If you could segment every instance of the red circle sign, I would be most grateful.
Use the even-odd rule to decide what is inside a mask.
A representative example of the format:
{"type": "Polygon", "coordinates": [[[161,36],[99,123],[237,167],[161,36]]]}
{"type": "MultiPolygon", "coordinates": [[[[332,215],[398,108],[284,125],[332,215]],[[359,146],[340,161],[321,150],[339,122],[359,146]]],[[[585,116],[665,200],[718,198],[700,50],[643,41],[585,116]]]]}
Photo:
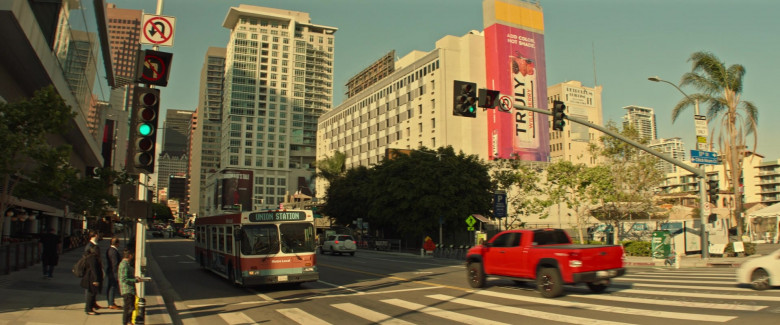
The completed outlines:
{"type": "Polygon", "coordinates": [[[144,25],[143,30],[143,34],[146,39],[150,42],[154,44],[162,44],[168,41],[172,37],[173,33],[173,29],[172,25],[166,18],[162,17],[155,17],[148,20],[144,25]],[[154,36],[158,33],[160,34],[159,38],[154,36]]]}

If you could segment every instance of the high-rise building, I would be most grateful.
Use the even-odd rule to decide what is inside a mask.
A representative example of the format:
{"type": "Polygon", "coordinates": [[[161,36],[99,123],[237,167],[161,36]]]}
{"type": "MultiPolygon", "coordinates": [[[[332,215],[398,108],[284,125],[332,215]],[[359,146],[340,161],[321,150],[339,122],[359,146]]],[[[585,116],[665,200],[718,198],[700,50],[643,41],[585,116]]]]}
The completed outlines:
{"type": "MultiPolygon", "coordinates": [[[[568,81],[553,85],[548,87],[548,106],[551,110],[555,100],[561,101],[566,105],[566,115],[588,121],[594,124],[603,125],[602,97],[602,86],[590,87],[584,87],[580,81],[568,81]]],[[[600,145],[599,138],[603,136],[602,132],[574,122],[567,122],[563,131],[554,131],[550,126],[550,161],[566,160],[576,164],[582,163],[588,166],[595,166],[598,158],[592,155],[588,148],[591,143],[600,145]]]]}
{"type": "Polygon", "coordinates": [[[242,172],[251,172],[251,201],[254,208],[269,208],[278,206],[287,192],[296,192],[300,179],[313,182],[317,118],[332,107],[334,49],[336,28],[312,23],[308,13],[245,5],[231,7],[222,25],[231,30],[226,56],[225,86],[222,115],[220,170],[232,172],[223,175],[247,175],[242,172]]]}
{"type": "Polygon", "coordinates": [[[173,156],[179,156],[183,154],[188,154],[188,137],[191,120],[194,112],[185,110],[174,110],[170,109],[166,111],[165,119],[162,124],[162,144],[161,153],[168,153],[173,156]]]}
{"type": "Polygon", "coordinates": [[[157,189],[167,189],[169,186],[169,180],[172,175],[185,175],[188,167],[188,157],[186,154],[174,155],[164,152],[157,158],[157,167],[155,171],[157,178],[157,189]]]}
{"type": "Polygon", "coordinates": [[[632,105],[630,106],[622,107],[627,110],[626,114],[623,117],[623,127],[630,125],[637,129],[640,138],[643,138],[649,141],[657,139],[656,117],[652,108],[643,107],[632,105]]]}
{"type": "MultiPolygon", "coordinates": [[[[672,138],[653,139],[648,145],[648,147],[665,154],[670,157],[679,161],[685,161],[685,151],[682,139],[678,137],[672,138]]],[[[660,159],[659,160],[657,168],[665,173],[672,173],[676,171],[678,167],[675,165],[660,159]]]]}
{"type": "Polygon", "coordinates": [[[222,102],[224,87],[225,64],[226,48],[208,47],[201,71],[197,111],[197,126],[193,131],[191,142],[190,160],[188,178],[189,204],[188,209],[190,213],[201,215],[205,214],[206,204],[205,196],[206,190],[206,180],[208,176],[216,173],[219,169],[222,108],[222,102]]]}

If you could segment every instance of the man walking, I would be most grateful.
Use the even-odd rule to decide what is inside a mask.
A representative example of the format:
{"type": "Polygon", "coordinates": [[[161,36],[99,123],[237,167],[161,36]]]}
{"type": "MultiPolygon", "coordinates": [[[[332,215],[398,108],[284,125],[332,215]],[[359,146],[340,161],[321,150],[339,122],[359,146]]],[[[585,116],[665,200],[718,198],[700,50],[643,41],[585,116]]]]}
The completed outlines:
{"type": "Polygon", "coordinates": [[[128,249],[123,250],[123,258],[118,267],[118,280],[124,303],[123,310],[123,317],[122,324],[129,325],[133,324],[132,316],[135,304],[136,294],[135,284],[143,280],[139,277],[134,277],[134,269],[131,263],[134,258],[134,253],[128,249]]]}
{"type": "MultiPolygon", "coordinates": [[[[98,244],[99,238],[99,233],[95,230],[89,230],[89,240],[86,245],[84,252],[84,256],[94,251],[94,253],[96,256],[96,262],[98,270],[100,270],[101,276],[100,274],[101,284],[102,285],[103,274],[102,276],[103,264],[101,258],[99,243],[98,244]]],[[[92,300],[95,301],[93,308],[96,310],[103,308],[96,303],[96,300],[92,300]]]]}
{"type": "Polygon", "coordinates": [[[121,240],[117,237],[113,237],[110,242],[110,246],[106,252],[106,275],[107,283],[107,304],[109,309],[119,310],[121,307],[115,304],[115,296],[117,296],[119,290],[117,278],[118,268],[122,258],[119,252],[118,247],[121,240]]]}
{"type": "Polygon", "coordinates": [[[39,242],[39,249],[41,252],[41,257],[43,269],[43,274],[44,278],[49,279],[53,277],[53,269],[58,263],[58,258],[62,251],[62,245],[59,236],[55,234],[53,228],[48,228],[48,233],[42,235],[39,242]]]}

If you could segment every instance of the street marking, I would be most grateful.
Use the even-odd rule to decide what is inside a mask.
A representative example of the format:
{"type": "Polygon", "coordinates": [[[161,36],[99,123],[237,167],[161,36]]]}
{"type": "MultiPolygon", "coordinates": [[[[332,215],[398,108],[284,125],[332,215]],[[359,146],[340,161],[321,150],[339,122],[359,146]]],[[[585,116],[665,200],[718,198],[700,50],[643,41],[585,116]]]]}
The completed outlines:
{"type": "Polygon", "coordinates": [[[258,324],[255,322],[245,314],[240,312],[236,313],[235,311],[230,313],[220,313],[219,316],[227,323],[232,325],[245,324],[258,324]]]}
{"type": "MultiPolygon", "coordinates": [[[[714,275],[712,276],[697,276],[694,278],[699,279],[708,279],[715,280],[719,279],[724,280],[730,280],[732,283],[736,278],[736,276],[732,276],[724,275],[722,276],[714,275]]],[[[648,275],[642,274],[641,277],[642,279],[649,278],[660,278],[664,279],[673,278],[678,278],[682,275],[679,274],[675,275],[669,274],[671,275],[648,275]]],[[[686,274],[681,276],[691,276],[686,274]]],[[[724,282],[730,282],[728,281],[721,281],[724,282]]]]}
{"type": "Polygon", "coordinates": [[[544,298],[528,297],[512,294],[493,292],[483,290],[473,292],[482,295],[520,301],[564,307],[575,308],[598,311],[622,314],[637,315],[645,315],[653,317],[677,319],[678,320],[688,320],[718,322],[726,322],[735,319],[735,316],[721,316],[701,314],[686,313],[659,311],[654,311],[650,313],[643,309],[596,305],[584,303],[565,301],[558,299],[548,299],[544,298]]]}
{"type": "Polygon", "coordinates": [[[266,295],[256,291],[252,289],[247,288],[248,291],[260,298],[268,302],[276,302],[278,301],[266,295]]]}
{"type": "MultiPolygon", "coordinates": [[[[709,303],[686,301],[674,301],[674,306],[684,307],[699,308],[726,310],[757,311],[769,307],[767,306],[753,306],[734,304],[709,303]]],[[[596,295],[590,294],[586,295],[582,294],[567,294],[567,296],[588,299],[593,299],[611,301],[626,302],[669,306],[670,302],[667,300],[640,298],[635,298],[616,295],[596,295]]],[[[611,291],[619,293],[623,291],[611,291]]]]}
{"type": "Polygon", "coordinates": [[[672,280],[668,279],[664,280],[658,279],[647,279],[643,277],[631,277],[625,276],[615,280],[615,282],[627,282],[627,280],[639,281],[644,282],[652,282],[675,283],[679,283],[700,284],[723,284],[725,281],[707,281],[685,280],[672,280]]]}
{"type": "Polygon", "coordinates": [[[437,294],[426,296],[429,298],[480,308],[518,315],[543,319],[546,321],[552,321],[569,323],[574,324],[591,324],[614,325],[628,324],[628,323],[604,321],[595,319],[564,315],[515,307],[506,306],[474,300],[454,297],[446,295],[437,294]]]}
{"type": "Polygon", "coordinates": [[[195,257],[189,255],[185,255],[186,257],[194,261],[195,261],[195,257]]]}
{"type": "Polygon", "coordinates": [[[469,324],[480,324],[490,325],[506,324],[504,323],[498,322],[462,314],[444,310],[438,308],[425,306],[425,305],[408,302],[398,299],[388,299],[386,300],[381,300],[382,302],[417,312],[419,312],[438,317],[444,318],[451,321],[469,324]]]}
{"type": "Polygon", "coordinates": [[[356,294],[362,294],[364,293],[350,288],[339,285],[334,284],[330,283],[320,280],[318,280],[318,282],[337,288],[348,291],[353,292],[356,294]]]}
{"type": "Polygon", "coordinates": [[[312,325],[322,324],[331,324],[320,319],[298,308],[289,308],[287,309],[277,309],[277,311],[288,318],[300,324],[312,325]]]}
{"type": "Polygon", "coordinates": [[[398,319],[394,319],[390,316],[359,306],[349,303],[332,304],[331,306],[360,317],[365,319],[374,323],[382,324],[395,325],[410,325],[414,323],[412,323],[398,319]]]}
{"type": "Polygon", "coordinates": [[[446,288],[463,291],[469,292],[473,289],[460,287],[438,284],[434,283],[425,281],[414,280],[406,278],[385,274],[370,272],[360,271],[349,268],[340,267],[332,265],[322,264],[318,263],[318,267],[327,267],[340,270],[362,274],[385,278],[393,279],[401,281],[420,284],[442,288],[446,288]]]}
{"type": "Polygon", "coordinates": [[[719,291],[734,291],[748,293],[755,292],[752,290],[744,288],[730,287],[707,287],[697,286],[675,285],[652,284],[650,283],[631,283],[631,287],[641,287],[662,288],[667,290],[672,289],[689,289],[696,290],[719,291]]]}
{"type": "Polygon", "coordinates": [[[706,298],[715,298],[733,300],[746,300],[755,301],[759,300],[766,301],[780,301],[780,296],[753,296],[755,295],[747,296],[741,295],[721,294],[703,293],[681,292],[651,290],[629,289],[621,290],[618,292],[658,295],[691,297],[706,298]]]}

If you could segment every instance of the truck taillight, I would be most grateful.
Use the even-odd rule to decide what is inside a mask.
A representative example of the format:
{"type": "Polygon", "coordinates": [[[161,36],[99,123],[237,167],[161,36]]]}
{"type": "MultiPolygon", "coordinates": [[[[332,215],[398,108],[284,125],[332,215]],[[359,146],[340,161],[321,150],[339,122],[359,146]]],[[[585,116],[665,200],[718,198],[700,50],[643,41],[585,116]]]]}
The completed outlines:
{"type": "Polygon", "coordinates": [[[581,257],[579,253],[580,252],[573,252],[569,253],[569,266],[574,268],[577,267],[581,267],[582,265],[581,257]]]}

